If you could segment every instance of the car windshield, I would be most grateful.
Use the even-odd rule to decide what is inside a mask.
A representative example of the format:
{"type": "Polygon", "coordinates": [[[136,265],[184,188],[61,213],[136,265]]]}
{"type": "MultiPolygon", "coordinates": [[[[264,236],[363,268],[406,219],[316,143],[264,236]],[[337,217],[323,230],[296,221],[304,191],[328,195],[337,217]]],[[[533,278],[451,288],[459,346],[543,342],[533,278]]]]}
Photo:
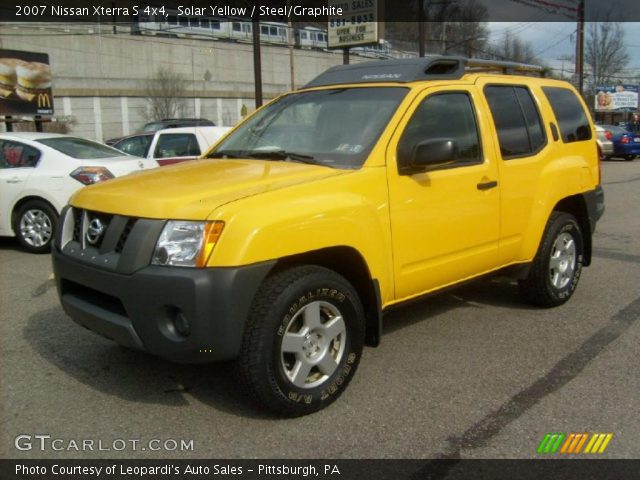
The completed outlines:
{"type": "Polygon", "coordinates": [[[339,88],[290,94],[267,106],[242,125],[213,151],[208,154],[208,158],[255,158],[273,160],[285,160],[317,164],[337,168],[354,169],[362,166],[386,125],[408,90],[401,87],[364,87],[360,88],[339,88]]]}
{"type": "Polygon", "coordinates": [[[144,125],[138,132],[139,133],[154,132],[161,129],[165,128],[165,124],[161,122],[152,122],[144,125]]]}
{"type": "Polygon", "coordinates": [[[37,142],[50,147],[70,157],[80,159],[103,159],[107,158],[120,157],[125,156],[122,152],[108,146],[84,139],[75,137],[53,137],[37,140],[37,142]]]}

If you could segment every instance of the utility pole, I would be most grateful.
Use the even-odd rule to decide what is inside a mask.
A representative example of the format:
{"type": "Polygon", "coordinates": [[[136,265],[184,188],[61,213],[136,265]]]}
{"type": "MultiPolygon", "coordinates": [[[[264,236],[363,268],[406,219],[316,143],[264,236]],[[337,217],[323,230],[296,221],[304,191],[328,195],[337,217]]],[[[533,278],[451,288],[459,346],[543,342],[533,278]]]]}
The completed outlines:
{"type": "Polygon", "coordinates": [[[418,38],[419,48],[419,57],[425,57],[425,42],[424,19],[424,0],[418,0],[418,34],[419,40],[418,38]]]}
{"type": "MultiPolygon", "coordinates": [[[[294,54],[294,45],[293,43],[295,34],[291,18],[288,18],[288,41],[290,61],[290,75],[291,91],[295,90],[295,77],[294,54]]],[[[287,0],[287,11],[289,11],[290,1],[291,0],[287,0]]]]}
{"type": "Polygon", "coordinates": [[[576,49],[575,70],[577,78],[577,87],[580,94],[583,95],[583,90],[584,76],[583,72],[584,62],[584,24],[585,20],[584,9],[584,0],[580,0],[578,7],[578,20],[576,42],[576,49]]]}
{"type": "Polygon", "coordinates": [[[260,30],[260,24],[258,19],[256,16],[252,21],[253,49],[255,93],[255,103],[256,109],[261,107],[263,102],[262,87],[261,60],[260,30]]]}

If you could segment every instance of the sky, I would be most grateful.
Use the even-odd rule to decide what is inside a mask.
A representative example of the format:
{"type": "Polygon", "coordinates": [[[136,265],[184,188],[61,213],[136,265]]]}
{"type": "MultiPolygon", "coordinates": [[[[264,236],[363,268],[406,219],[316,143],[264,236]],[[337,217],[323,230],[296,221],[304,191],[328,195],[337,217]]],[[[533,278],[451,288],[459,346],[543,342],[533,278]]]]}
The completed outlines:
{"type": "MultiPolygon", "coordinates": [[[[555,68],[562,68],[564,58],[564,67],[572,70],[572,61],[565,58],[575,56],[575,33],[577,25],[573,22],[489,22],[490,42],[498,42],[503,39],[507,30],[533,46],[534,53],[548,64],[555,68]]],[[[630,60],[627,69],[633,69],[632,75],[640,74],[640,22],[623,22],[622,26],[625,34],[625,42],[630,60]]]]}

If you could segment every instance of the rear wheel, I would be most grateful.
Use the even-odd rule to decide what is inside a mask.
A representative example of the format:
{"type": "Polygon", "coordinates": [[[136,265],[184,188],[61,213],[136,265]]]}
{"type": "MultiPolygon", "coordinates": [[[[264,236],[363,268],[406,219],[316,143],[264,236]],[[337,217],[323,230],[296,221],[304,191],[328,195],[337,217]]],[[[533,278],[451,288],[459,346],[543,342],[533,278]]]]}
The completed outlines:
{"type": "Polygon", "coordinates": [[[635,156],[636,155],[625,155],[624,158],[625,160],[630,161],[634,160],[635,156]]]}
{"type": "Polygon", "coordinates": [[[347,280],[333,271],[317,266],[299,266],[277,273],[267,278],[257,293],[250,311],[238,364],[238,372],[243,386],[249,397],[278,414],[292,417],[312,413],[329,405],[343,392],[356,371],[362,353],[365,331],[363,308],[356,292],[347,280]]]}
{"type": "Polygon", "coordinates": [[[47,203],[41,200],[30,200],[20,207],[15,218],[14,231],[21,245],[28,251],[32,253],[46,253],[50,251],[52,241],[57,228],[58,216],[54,209],[47,203]]]}
{"type": "Polygon", "coordinates": [[[578,283],[583,265],[583,238],[581,230],[574,216],[563,212],[553,212],[548,222],[538,251],[534,260],[527,278],[519,282],[521,294],[526,301],[535,305],[545,307],[553,307],[565,303],[572,295],[578,283]]]}

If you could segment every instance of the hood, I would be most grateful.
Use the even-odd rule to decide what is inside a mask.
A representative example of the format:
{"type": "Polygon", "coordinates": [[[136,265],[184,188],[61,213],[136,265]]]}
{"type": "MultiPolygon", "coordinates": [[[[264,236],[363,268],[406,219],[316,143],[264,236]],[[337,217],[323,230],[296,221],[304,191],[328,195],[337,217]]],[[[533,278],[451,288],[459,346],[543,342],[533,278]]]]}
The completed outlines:
{"type": "Polygon", "coordinates": [[[69,202],[74,206],[95,211],[147,218],[166,218],[188,220],[205,220],[215,208],[239,199],[297,184],[347,173],[347,171],[312,165],[279,161],[202,159],[132,174],[80,189],[69,202]]]}

